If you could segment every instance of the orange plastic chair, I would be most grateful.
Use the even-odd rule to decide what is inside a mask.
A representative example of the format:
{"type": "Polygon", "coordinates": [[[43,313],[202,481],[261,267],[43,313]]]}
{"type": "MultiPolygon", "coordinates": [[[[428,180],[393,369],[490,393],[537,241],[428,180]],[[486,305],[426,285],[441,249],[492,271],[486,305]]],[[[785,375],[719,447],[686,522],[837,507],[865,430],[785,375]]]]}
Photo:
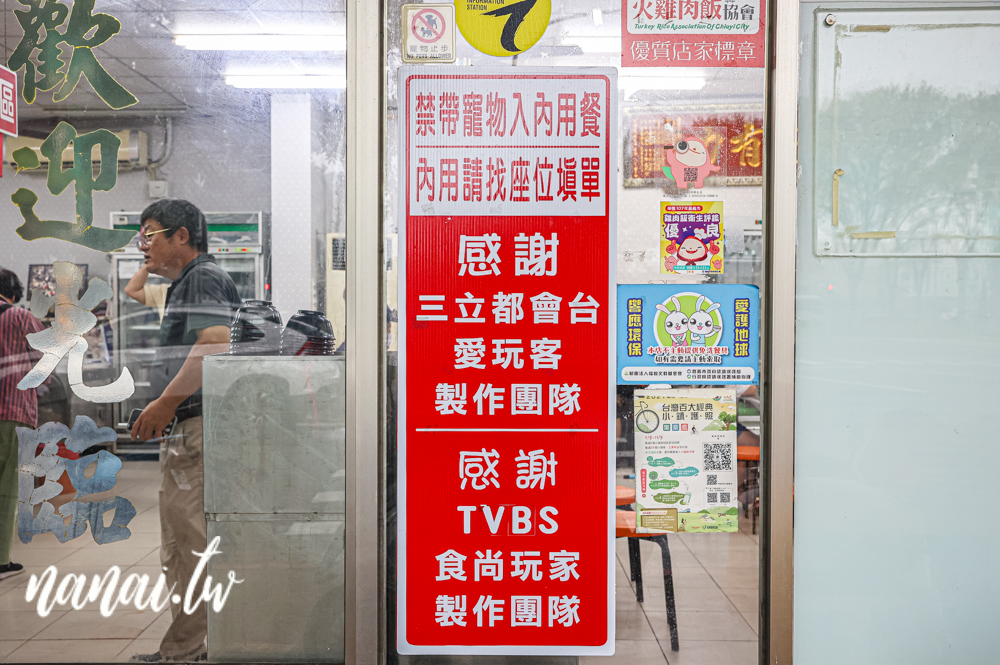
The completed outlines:
{"type": "MultiPolygon", "coordinates": [[[[760,458],[760,448],[757,446],[737,446],[737,460],[749,462],[754,461],[759,462],[760,458]]],[[[758,520],[760,507],[760,499],[759,494],[754,498],[752,514],[752,534],[756,534],[756,525],[758,520]]],[[[746,517],[750,507],[748,506],[744,513],[744,517],[746,517]]],[[[747,484],[749,485],[749,467],[747,484]]]]}
{"type": "Polygon", "coordinates": [[[635,502],[635,492],[634,488],[625,486],[616,486],[616,506],[630,505],[635,502]]]}

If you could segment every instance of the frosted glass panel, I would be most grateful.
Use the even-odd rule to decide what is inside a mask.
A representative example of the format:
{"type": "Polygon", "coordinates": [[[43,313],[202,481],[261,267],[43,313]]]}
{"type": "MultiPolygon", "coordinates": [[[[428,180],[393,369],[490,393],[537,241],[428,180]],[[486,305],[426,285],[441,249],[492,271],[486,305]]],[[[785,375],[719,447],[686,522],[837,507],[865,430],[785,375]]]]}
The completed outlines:
{"type": "Polygon", "coordinates": [[[995,637],[1000,608],[1000,534],[992,523],[1000,463],[1000,446],[991,418],[1000,381],[1000,319],[997,315],[1000,261],[988,255],[1000,252],[1000,174],[996,160],[1000,114],[1000,11],[955,9],[859,11],[809,5],[801,21],[800,146],[796,340],[794,657],[796,665],[857,664],[960,664],[996,661],[995,637]],[[841,170],[838,227],[832,225],[833,173],[841,170]],[[896,238],[854,238],[853,233],[895,232],[896,238]]]}
{"type": "Polygon", "coordinates": [[[826,25],[827,10],[817,15],[814,117],[816,142],[813,203],[814,249],[820,255],[995,255],[1000,253],[1000,103],[1000,30],[997,10],[915,11],[836,10],[834,26],[826,25]]]}

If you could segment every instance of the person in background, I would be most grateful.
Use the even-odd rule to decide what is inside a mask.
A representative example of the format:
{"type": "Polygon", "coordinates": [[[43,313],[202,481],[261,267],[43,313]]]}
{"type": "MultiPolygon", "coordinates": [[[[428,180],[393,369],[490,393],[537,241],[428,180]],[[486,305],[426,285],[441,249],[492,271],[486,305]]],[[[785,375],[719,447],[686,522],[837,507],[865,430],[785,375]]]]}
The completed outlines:
{"type": "MultiPolygon", "coordinates": [[[[241,303],[235,284],[207,252],[207,229],[204,214],[190,202],[165,198],[148,206],[141,215],[139,246],[144,255],[145,270],[173,281],[166,294],[164,315],[160,325],[159,344],[150,374],[151,389],[159,396],[146,406],[132,428],[132,440],[146,440],[163,437],[164,430],[176,418],[177,422],[169,436],[162,438],[160,456],[162,478],[158,501],[161,524],[160,558],[169,584],[183,593],[191,582],[199,559],[194,553],[207,550],[207,529],[204,511],[202,437],[202,359],[205,355],[227,352],[231,319],[241,303]]],[[[207,609],[203,602],[191,616],[179,604],[171,604],[172,622],[162,640],[158,653],[133,655],[132,662],[196,661],[206,659],[207,609]]]]}
{"type": "MultiPolygon", "coordinates": [[[[151,284],[147,283],[149,272],[147,267],[144,263],[131,278],[124,288],[125,294],[141,304],[157,308],[160,321],[164,318],[166,303],[166,294],[169,288],[168,284],[151,284]]],[[[143,237],[139,235],[139,242],[143,241],[143,237]]]]}
{"type": "Polygon", "coordinates": [[[16,274],[0,267],[0,580],[22,572],[23,566],[10,560],[15,524],[18,495],[18,450],[17,427],[37,428],[37,395],[34,389],[20,390],[17,385],[43,355],[28,345],[26,335],[41,331],[44,325],[26,309],[14,306],[23,297],[23,287],[16,274]]]}

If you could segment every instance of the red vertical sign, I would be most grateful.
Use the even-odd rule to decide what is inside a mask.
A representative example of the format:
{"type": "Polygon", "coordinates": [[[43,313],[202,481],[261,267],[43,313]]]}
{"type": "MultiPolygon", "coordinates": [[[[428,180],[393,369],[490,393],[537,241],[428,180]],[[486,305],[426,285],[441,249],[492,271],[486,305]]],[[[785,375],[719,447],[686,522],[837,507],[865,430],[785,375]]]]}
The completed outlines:
{"type": "Polygon", "coordinates": [[[402,653],[610,654],[614,648],[613,500],[614,296],[617,86],[614,69],[531,69],[525,74],[455,68],[400,69],[400,350],[397,649],[402,653]]]}
{"type": "Polygon", "coordinates": [[[16,73],[5,67],[0,66],[0,133],[14,137],[18,136],[17,99],[17,90],[16,73]]]}

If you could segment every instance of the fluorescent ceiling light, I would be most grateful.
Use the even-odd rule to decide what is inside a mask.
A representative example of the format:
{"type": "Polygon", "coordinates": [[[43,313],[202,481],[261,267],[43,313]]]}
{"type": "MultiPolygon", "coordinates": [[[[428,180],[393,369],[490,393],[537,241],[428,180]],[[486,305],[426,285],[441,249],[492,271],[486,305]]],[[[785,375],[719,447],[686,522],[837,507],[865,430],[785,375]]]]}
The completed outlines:
{"type": "Polygon", "coordinates": [[[226,84],[239,88],[256,89],[345,89],[347,83],[345,75],[314,75],[292,74],[241,74],[237,75],[225,75],[226,84]]]}
{"type": "Polygon", "coordinates": [[[347,42],[345,35],[319,34],[179,34],[174,36],[174,43],[190,50],[215,50],[290,51],[327,51],[346,52],[347,42]]]}
{"type": "Polygon", "coordinates": [[[634,94],[643,90],[700,90],[705,86],[706,82],[705,78],[681,76],[666,77],[662,76],[658,77],[648,76],[632,77],[619,77],[619,84],[625,95],[625,99],[629,99],[634,94]]]}

